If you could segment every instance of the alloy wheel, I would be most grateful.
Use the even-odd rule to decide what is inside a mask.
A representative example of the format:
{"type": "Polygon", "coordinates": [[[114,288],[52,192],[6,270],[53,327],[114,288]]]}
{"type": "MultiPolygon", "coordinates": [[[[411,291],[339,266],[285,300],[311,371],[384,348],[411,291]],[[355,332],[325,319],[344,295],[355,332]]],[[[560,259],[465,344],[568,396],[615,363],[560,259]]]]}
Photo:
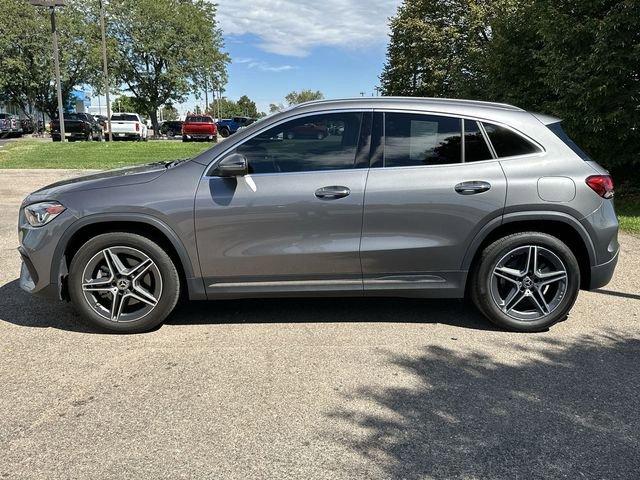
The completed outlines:
{"type": "Polygon", "coordinates": [[[102,250],[92,257],[84,268],[82,276],[82,292],[87,303],[98,315],[112,322],[130,322],[139,320],[154,310],[158,303],[162,294],[162,277],[156,264],[149,256],[139,250],[124,246],[113,246],[102,250]]]}
{"type": "Polygon", "coordinates": [[[520,320],[531,321],[538,320],[549,315],[558,308],[567,291],[568,274],[565,265],[557,255],[547,248],[534,245],[528,245],[513,249],[501,258],[494,268],[490,280],[490,287],[492,299],[501,311],[510,317],[520,320]]]}

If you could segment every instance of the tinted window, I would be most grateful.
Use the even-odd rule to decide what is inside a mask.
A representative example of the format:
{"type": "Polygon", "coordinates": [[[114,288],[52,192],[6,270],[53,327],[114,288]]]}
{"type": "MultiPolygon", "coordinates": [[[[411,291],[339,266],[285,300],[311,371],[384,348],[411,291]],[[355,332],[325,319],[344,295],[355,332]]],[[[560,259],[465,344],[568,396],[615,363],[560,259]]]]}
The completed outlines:
{"type": "Polygon", "coordinates": [[[236,152],[244,155],[248,161],[250,173],[302,172],[354,168],[361,127],[362,113],[341,113],[310,116],[290,121],[270,129],[256,136],[237,148],[236,152]]]}
{"type": "Polygon", "coordinates": [[[385,116],[385,142],[384,167],[391,167],[448,164],[461,162],[461,120],[455,118],[416,114],[388,113],[385,116]]]}
{"type": "Polygon", "coordinates": [[[590,156],[575,143],[564,131],[562,127],[560,122],[549,125],[548,124],[548,128],[566,144],[570,148],[581,158],[586,161],[590,161],[591,160],[590,156]]]}
{"type": "Polygon", "coordinates": [[[535,153],[540,150],[533,144],[521,136],[506,128],[492,124],[482,123],[499,158],[505,157],[535,153]]]}
{"type": "Polygon", "coordinates": [[[111,118],[112,121],[139,121],[137,115],[127,114],[113,114],[111,118]]]}
{"type": "Polygon", "coordinates": [[[465,142],[465,162],[479,161],[492,159],[491,153],[480,130],[478,123],[472,120],[464,120],[465,142]]]}

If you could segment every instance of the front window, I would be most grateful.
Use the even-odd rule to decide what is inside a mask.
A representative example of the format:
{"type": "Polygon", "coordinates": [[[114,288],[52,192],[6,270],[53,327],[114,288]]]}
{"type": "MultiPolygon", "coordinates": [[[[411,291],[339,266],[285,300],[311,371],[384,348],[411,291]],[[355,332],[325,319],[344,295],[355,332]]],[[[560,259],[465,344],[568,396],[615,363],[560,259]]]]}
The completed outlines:
{"type": "Polygon", "coordinates": [[[308,116],[286,122],[257,135],[237,148],[236,152],[243,155],[247,158],[250,174],[316,171],[346,169],[354,167],[360,136],[360,128],[362,121],[362,113],[337,113],[308,116]]]}

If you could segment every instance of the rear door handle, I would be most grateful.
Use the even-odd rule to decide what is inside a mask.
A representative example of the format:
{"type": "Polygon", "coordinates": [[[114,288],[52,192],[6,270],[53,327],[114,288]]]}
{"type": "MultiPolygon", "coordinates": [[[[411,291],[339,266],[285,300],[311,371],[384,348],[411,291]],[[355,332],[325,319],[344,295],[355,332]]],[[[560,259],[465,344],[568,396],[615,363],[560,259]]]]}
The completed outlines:
{"type": "Polygon", "coordinates": [[[351,193],[349,188],[344,186],[327,186],[319,188],[315,192],[315,196],[320,199],[330,200],[331,199],[337,199],[342,198],[347,196],[351,193]]]}
{"type": "Polygon", "coordinates": [[[462,195],[471,195],[480,193],[488,191],[491,187],[490,183],[483,181],[468,181],[457,184],[454,188],[456,192],[462,195]]]}

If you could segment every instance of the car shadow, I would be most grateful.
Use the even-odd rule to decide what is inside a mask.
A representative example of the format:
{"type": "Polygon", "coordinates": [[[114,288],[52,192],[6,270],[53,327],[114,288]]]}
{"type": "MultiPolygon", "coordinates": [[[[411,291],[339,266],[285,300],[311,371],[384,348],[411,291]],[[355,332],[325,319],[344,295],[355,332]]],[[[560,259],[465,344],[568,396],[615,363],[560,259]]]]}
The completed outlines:
{"type": "MultiPolygon", "coordinates": [[[[497,330],[494,326],[486,320],[471,306],[461,300],[432,300],[388,298],[279,298],[185,302],[181,303],[164,323],[171,325],[226,324],[243,323],[322,323],[345,322],[353,323],[364,322],[435,323],[446,324],[462,328],[481,330],[497,330]]],[[[69,303],[45,299],[20,290],[18,279],[0,286],[0,321],[26,327],[54,328],[85,333],[103,333],[86,324],[69,303]]]]}
{"type": "Polygon", "coordinates": [[[326,434],[330,440],[348,448],[381,477],[393,479],[452,478],[532,479],[569,478],[638,478],[640,433],[640,371],[637,367],[640,339],[617,333],[607,332],[593,336],[586,335],[572,340],[537,337],[526,345],[519,345],[517,354],[507,359],[485,353],[454,350],[435,345],[426,345],[419,355],[385,352],[388,367],[404,373],[391,378],[383,388],[377,385],[355,387],[342,392],[342,402],[325,413],[336,428],[326,434]],[[403,379],[394,385],[394,377],[403,379]],[[408,383],[407,374],[414,380],[408,383]]]}

